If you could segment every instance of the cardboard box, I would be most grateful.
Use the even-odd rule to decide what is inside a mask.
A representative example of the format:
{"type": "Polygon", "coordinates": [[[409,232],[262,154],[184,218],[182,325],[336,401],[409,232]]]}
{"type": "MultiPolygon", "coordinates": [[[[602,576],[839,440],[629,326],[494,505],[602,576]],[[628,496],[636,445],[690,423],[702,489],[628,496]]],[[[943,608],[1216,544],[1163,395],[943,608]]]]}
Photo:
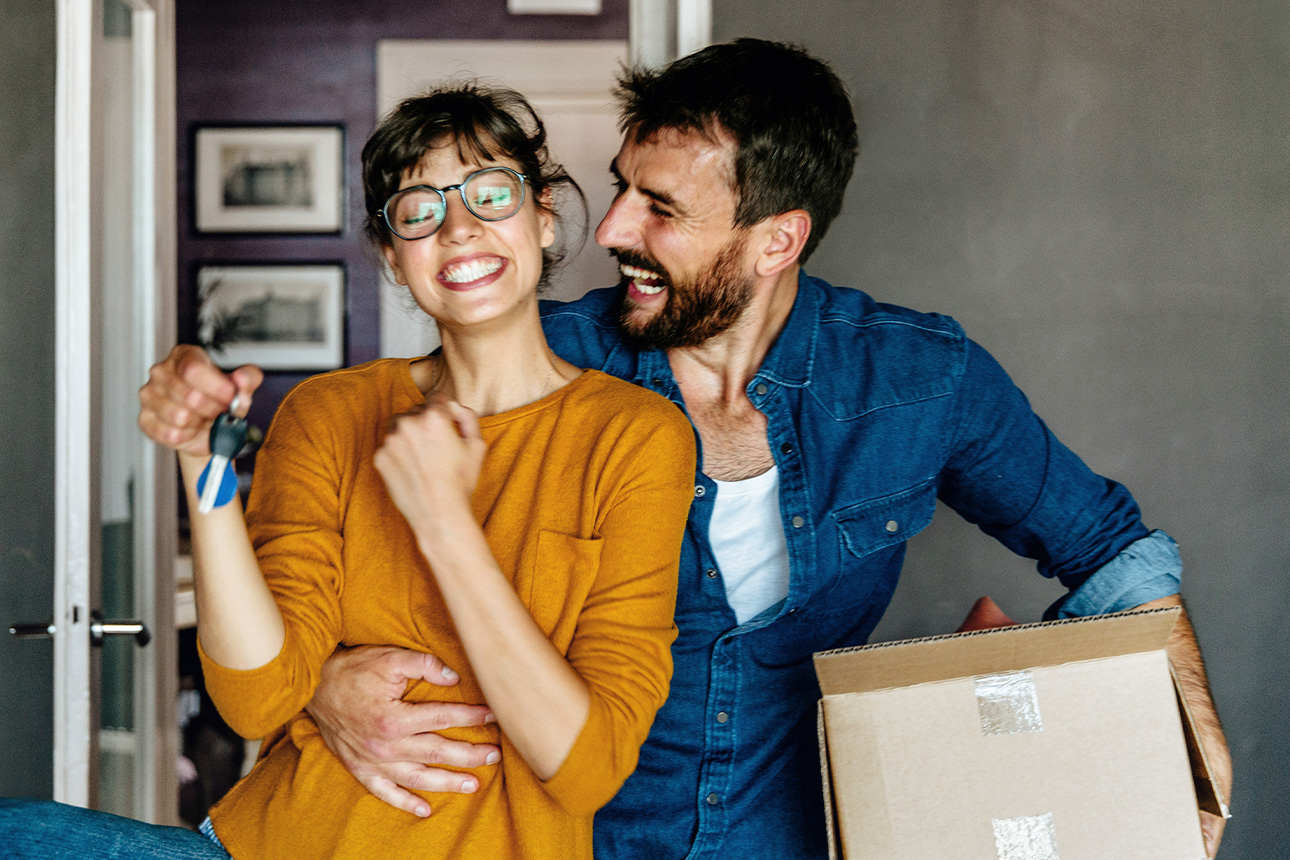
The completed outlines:
{"type": "Polygon", "coordinates": [[[871,860],[1204,860],[1198,806],[1223,815],[1226,811],[1196,743],[1164,649],[1181,610],[1173,608],[1027,625],[824,652],[814,655],[820,686],[819,739],[831,858],[871,860]]]}

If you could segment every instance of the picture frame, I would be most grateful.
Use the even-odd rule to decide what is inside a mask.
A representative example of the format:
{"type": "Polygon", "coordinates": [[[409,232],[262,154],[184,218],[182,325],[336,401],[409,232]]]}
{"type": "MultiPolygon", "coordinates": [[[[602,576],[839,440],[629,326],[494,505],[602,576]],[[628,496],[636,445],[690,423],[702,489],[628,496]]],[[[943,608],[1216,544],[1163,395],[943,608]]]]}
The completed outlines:
{"type": "Polygon", "coordinates": [[[306,125],[298,126],[202,126],[194,131],[194,209],[196,230],[200,233],[340,233],[344,225],[344,134],[340,125],[306,125]]]}
{"type": "Polygon", "coordinates": [[[219,367],[229,369],[253,363],[266,371],[324,371],[344,366],[344,341],[346,270],[338,263],[205,264],[197,268],[197,338],[219,367]]]}

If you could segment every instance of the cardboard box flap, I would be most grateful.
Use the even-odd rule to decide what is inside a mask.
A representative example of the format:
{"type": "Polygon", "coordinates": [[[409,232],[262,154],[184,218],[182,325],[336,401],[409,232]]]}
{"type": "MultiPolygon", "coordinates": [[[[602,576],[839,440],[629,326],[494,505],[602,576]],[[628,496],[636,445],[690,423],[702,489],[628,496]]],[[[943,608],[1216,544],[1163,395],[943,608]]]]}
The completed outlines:
{"type": "Polygon", "coordinates": [[[1206,752],[1199,741],[1195,719],[1183,693],[1181,683],[1172,665],[1171,669],[1192,773],[1197,796],[1197,802],[1200,809],[1225,819],[1231,818],[1231,813],[1221,788],[1211,770],[1206,752]]]}
{"type": "Polygon", "coordinates": [[[840,837],[837,832],[838,823],[834,808],[833,795],[823,703],[821,699],[817,704],[817,730],[826,826],[826,837],[829,860],[839,860],[840,837]]]}
{"type": "Polygon", "coordinates": [[[1023,625],[820,652],[814,656],[815,670],[824,696],[873,691],[973,676],[1025,670],[1041,666],[1097,659],[1164,649],[1182,610],[1174,607],[1023,625]]]}

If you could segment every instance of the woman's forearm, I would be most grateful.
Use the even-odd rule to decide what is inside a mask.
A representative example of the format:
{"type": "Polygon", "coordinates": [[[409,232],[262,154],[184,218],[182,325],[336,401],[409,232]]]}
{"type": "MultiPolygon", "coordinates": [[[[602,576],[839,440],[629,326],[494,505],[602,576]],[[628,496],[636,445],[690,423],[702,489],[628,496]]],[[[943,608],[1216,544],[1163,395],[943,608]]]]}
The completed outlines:
{"type": "Polygon", "coordinates": [[[197,513],[198,499],[196,484],[208,458],[181,453],[179,457],[190,517],[194,562],[195,596],[202,647],[208,657],[225,668],[240,670],[256,669],[271,662],[281,651],[285,636],[282,616],[261,572],[248,535],[240,502],[236,497],[229,503],[206,514],[197,513]]]}
{"type": "Polygon", "coordinates": [[[548,780],[560,769],[588,719],[591,695],[587,684],[547,639],[500,570],[482,532],[467,509],[449,519],[437,518],[434,528],[419,530],[418,543],[432,568],[485,699],[509,739],[539,779],[548,780]]]}

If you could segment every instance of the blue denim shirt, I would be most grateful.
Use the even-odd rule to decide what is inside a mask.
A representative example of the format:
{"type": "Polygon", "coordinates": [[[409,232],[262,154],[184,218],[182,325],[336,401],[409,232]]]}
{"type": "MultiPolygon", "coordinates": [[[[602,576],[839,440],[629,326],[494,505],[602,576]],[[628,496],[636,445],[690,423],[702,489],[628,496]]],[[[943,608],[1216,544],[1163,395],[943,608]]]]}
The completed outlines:
{"type": "MultiPolygon", "coordinates": [[[[949,318],[878,303],[865,294],[802,275],[795,304],[783,330],[745,393],[767,418],[769,444],[780,471],[780,510],[791,563],[787,598],[741,626],[736,623],[708,537],[716,484],[699,470],[681,556],[674,672],[669,699],[656,718],[635,773],[595,820],[595,855],[600,858],[820,858],[827,856],[814,714],[819,692],[810,658],[815,651],[865,643],[894,592],[908,540],[931,522],[937,498],[1019,554],[1036,559],[1041,574],[1059,579],[1073,592],[1053,612],[1068,616],[1116,611],[1176,592],[1181,568],[1172,539],[1146,529],[1127,489],[1092,472],[1053,436],[1000,366],[949,318]]],[[[663,351],[627,348],[616,334],[616,290],[598,290],[571,304],[543,303],[543,322],[551,347],[575,365],[597,368],[660,393],[686,408],[663,351]]]]}

